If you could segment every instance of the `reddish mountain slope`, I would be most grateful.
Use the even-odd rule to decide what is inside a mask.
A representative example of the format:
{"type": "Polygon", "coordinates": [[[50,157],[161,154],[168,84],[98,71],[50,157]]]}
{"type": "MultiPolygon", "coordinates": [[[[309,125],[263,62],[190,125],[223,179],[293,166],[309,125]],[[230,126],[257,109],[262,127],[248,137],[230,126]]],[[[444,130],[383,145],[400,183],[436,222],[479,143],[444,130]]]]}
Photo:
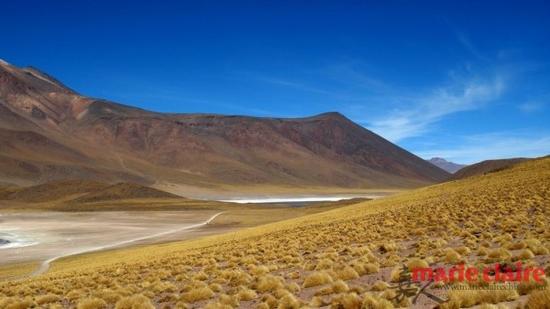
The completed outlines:
{"type": "Polygon", "coordinates": [[[63,179],[91,179],[111,182],[126,181],[147,184],[163,183],[214,189],[225,185],[244,186],[251,185],[358,188],[409,187],[445,180],[449,175],[444,171],[402,149],[337,113],[329,113],[307,118],[291,119],[264,118],[195,114],[161,114],[79,95],[48,75],[35,69],[18,67],[0,63],[0,150],[0,182],[27,184],[63,179]]]}

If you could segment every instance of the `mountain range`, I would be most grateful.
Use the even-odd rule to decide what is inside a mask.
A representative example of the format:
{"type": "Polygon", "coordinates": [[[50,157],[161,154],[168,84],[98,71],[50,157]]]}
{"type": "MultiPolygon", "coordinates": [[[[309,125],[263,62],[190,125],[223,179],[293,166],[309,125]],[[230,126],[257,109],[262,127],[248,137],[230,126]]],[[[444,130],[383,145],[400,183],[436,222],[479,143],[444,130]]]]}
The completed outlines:
{"type": "Polygon", "coordinates": [[[0,184],[24,186],[69,179],[80,179],[112,183],[128,182],[157,187],[180,194],[201,190],[205,191],[236,190],[253,187],[287,188],[334,188],[357,189],[414,187],[446,180],[451,176],[445,171],[399,147],[336,112],[326,113],[306,118],[266,118],[209,114],[173,114],[159,113],[78,94],[53,77],[33,67],[20,68],[2,61],[0,67],[0,184]]]}
{"type": "Polygon", "coordinates": [[[453,174],[460,170],[461,169],[467,166],[468,165],[453,163],[455,162],[451,162],[439,157],[434,157],[430,159],[427,161],[450,173],[453,174]]]}

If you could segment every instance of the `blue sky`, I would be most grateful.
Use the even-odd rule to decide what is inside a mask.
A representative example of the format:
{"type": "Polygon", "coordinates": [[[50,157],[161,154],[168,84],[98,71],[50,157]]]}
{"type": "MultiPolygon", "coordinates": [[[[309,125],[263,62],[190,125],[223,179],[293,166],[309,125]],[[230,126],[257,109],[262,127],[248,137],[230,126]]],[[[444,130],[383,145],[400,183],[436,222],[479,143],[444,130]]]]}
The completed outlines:
{"type": "Polygon", "coordinates": [[[19,66],[32,65],[56,77],[80,93],[163,112],[197,112],[285,117],[307,116],[328,111],[339,111],[354,121],[424,158],[439,156],[461,163],[470,163],[486,159],[550,154],[550,4],[536,1],[398,1],[394,2],[340,1],[201,1],[148,3],[121,0],[116,4],[100,1],[10,1],[2,4],[0,15],[0,58],[19,66]]]}

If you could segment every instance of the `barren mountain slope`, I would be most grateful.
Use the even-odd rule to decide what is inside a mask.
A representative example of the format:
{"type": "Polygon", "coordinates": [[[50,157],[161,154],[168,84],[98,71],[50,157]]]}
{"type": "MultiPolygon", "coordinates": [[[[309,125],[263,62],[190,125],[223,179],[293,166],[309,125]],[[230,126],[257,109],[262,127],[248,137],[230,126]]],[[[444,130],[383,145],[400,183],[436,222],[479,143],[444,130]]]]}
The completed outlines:
{"type": "Polygon", "coordinates": [[[90,179],[111,182],[123,181],[144,184],[178,184],[213,189],[229,184],[244,187],[255,185],[345,188],[384,188],[417,186],[444,180],[450,176],[444,171],[400,148],[337,113],[328,113],[306,118],[286,119],[198,114],[161,114],[106,101],[81,96],[48,75],[33,68],[19,68],[6,64],[0,64],[0,143],[7,146],[0,149],[0,180],[7,183],[28,184],[71,178],[90,179]]]}

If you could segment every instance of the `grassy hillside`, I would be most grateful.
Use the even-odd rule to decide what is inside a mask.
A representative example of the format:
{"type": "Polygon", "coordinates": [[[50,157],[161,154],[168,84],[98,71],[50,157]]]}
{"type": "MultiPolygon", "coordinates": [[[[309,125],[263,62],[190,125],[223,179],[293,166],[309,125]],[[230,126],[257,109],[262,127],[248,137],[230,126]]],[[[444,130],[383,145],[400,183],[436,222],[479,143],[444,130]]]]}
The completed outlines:
{"type": "Polygon", "coordinates": [[[524,158],[512,158],[510,159],[488,160],[467,166],[457,171],[452,177],[453,180],[462,179],[478,175],[482,175],[506,169],[511,167],[519,163],[526,161],[530,159],[524,158]]]}
{"type": "MultiPolygon", "coordinates": [[[[51,272],[43,276],[20,282],[7,282],[0,285],[0,307],[27,304],[56,304],[64,307],[95,308],[146,308],[159,307],[228,308],[232,307],[287,308],[330,306],[337,308],[378,308],[407,307],[411,305],[412,297],[399,298],[394,285],[403,264],[410,268],[430,265],[449,266],[462,263],[479,267],[521,261],[525,264],[549,268],[550,233],[548,229],[550,216],[550,158],[526,162],[502,171],[411,191],[394,196],[228,234],[191,241],[106,252],[71,258],[55,263],[51,272]]],[[[531,282],[509,289],[445,291],[432,286],[431,292],[447,300],[443,308],[471,307],[476,305],[505,303],[533,308],[546,308],[550,294],[545,278],[544,285],[538,286],[531,282]]],[[[435,304],[422,295],[417,306],[429,308],[435,304]]],[[[479,287],[483,283],[475,282],[470,285],[479,287]]]]}

